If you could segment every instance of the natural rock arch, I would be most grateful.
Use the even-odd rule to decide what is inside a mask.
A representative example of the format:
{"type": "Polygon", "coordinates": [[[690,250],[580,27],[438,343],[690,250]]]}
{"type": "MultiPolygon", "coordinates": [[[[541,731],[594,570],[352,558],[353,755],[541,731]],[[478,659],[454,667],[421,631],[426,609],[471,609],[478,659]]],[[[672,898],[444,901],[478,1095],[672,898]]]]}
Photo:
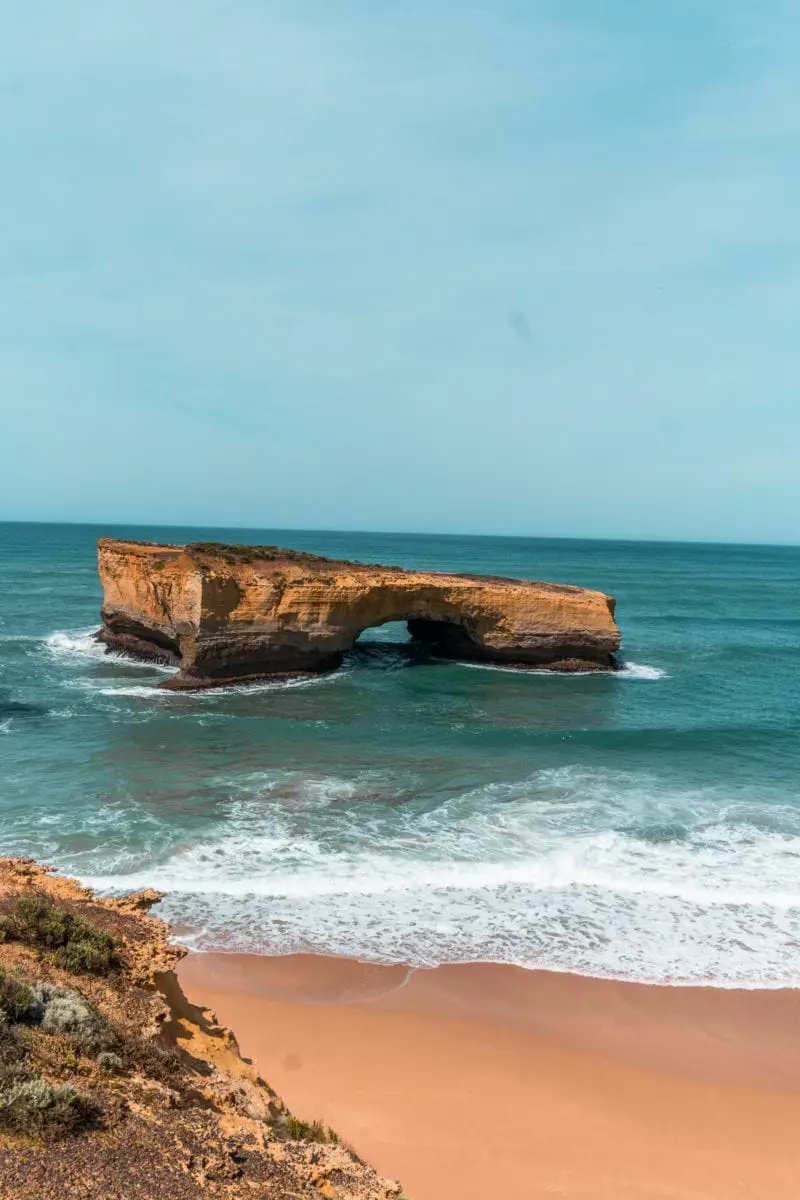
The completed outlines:
{"type": "Polygon", "coordinates": [[[100,638],[110,646],[138,656],[170,660],[180,667],[178,675],[165,686],[192,688],[275,675],[326,670],[335,667],[365,629],[395,621],[406,621],[411,635],[435,653],[449,657],[568,671],[612,669],[620,638],[614,619],[614,600],[602,593],[563,585],[482,576],[422,572],[339,561],[272,547],[225,546],[220,544],[160,545],[104,539],[99,542],[99,569],[104,592],[100,638]]]}

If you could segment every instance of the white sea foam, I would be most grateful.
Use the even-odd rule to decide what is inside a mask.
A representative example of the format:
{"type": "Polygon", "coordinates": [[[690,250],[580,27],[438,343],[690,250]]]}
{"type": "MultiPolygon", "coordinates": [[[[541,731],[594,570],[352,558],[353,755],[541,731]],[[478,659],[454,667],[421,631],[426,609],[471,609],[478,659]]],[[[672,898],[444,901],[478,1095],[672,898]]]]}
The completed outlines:
{"type": "Polygon", "coordinates": [[[204,928],[211,906],[214,933],[196,934],[197,945],[280,952],[310,950],[413,963],[484,960],[642,980],[741,986],[800,985],[800,831],[797,811],[773,808],[776,828],[753,825],[746,810],[724,803],[714,791],[672,794],[651,779],[574,767],[543,771],[520,783],[482,787],[425,810],[403,803],[391,780],[371,772],[350,780],[291,774],[243,777],[231,791],[230,815],[218,838],[183,844],[123,872],[108,863],[109,874],[94,874],[85,881],[98,888],[129,889],[155,885],[168,893],[164,914],[188,929],[204,928]]]}
{"type": "Polygon", "coordinates": [[[479,670],[514,674],[520,676],[538,676],[549,677],[576,678],[578,673],[560,673],[545,669],[509,666],[505,666],[500,664],[475,662],[467,660],[454,660],[458,666],[479,670]]]}
{"type": "Polygon", "coordinates": [[[174,693],[161,689],[154,685],[125,685],[116,687],[111,686],[93,687],[89,690],[95,690],[101,695],[111,697],[133,697],[158,700],[163,699],[169,700],[174,693]]]}
{"type": "Polygon", "coordinates": [[[244,696],[316,686],[333,681],[347,675],[349,671],[339,671],[334,673],[316,676],[226,685],[218,687],[200,689],[196,691],[173,690],[160,688],[156,685],[136,685],[102,686],[93,681],[82,680],[79,685],[108,697],[129,697],[174,701],[178,698],[194,700],[208,701],[218,697],[237,695],[244,696]]]}
{"type": "Polygon", "coordinates": [[[43,643],[45,651],[57,660],[91,660],[100,661],[106,658],[106,647],[94,638],[95,629],[77,631],[56,631],[47,637],[43,643]]]}
{"type": "Polygon", "coordinates": [[[109,662],[141,671],[143,667],[168,674],[175,674],[176,667],[149,661],[145,663],[122,654],[111,651],[95,637],[96,627],[87,630],[69,631],[56,631],[48,636],[42,644],[46,652],[57,661],[76,663],[109,662]]]}
{"type": "Polygon", "coordinates": [[[0,734],[11,734],[11,717],[0,722],[0,734]]]}
{"type": "Polygon", "coordinates": [[[585,680],[600,676],[619,679],[655,680],[667,677],[666,671],[656,667],[626,661],[618,670],[571,672],[561,672],[543,668],[536,668],[509,666],[498,664],[472,662],[465,660],[459,660],[458,665],[474,669],[507,673],[523,676],[547,677],[553,679],[585,680]]]}
{"type": "Polygon", "coordinates": [[[295,689],[313,688],[333,683],[348,676],[351,672],[346,669],[340,669],[324,674],[285,679],[244,682],[240,684],[229,684],[208,689],[202,689],[196,692],[185,692],[180,694],[211,699],[215,697],[233,695],[246,696],[269,692],[277,692],[295,689]]]}
{"type": "MultiPolygon", "coordinates": [[[[344,668],[326,674],[286,679],[245,682],[195,691],[171,691],[160,688],[155,684],[110,683],[105,679],[88,674],[72,678],[67,682],[68,687],[91,692],[110,698],[126,697],[170,702],[178,698],[208,701],[217,697],[257,695],[261,693],[320,686],[348,677],[352,672],[352,668],[344,668]]],[[[110,651],[94,637],[95,629],[74,631],[56,631],[40,643],[46,653],[58,662],[77,665],[106,663],[140,673],[144,670],[172,676],[178,671],[176,667],[148,661],[144,662],[110,651]]]]}
{"type": "MultiPolygon", "coordinates": [[[[170,675],[176,672],[176,667],[152,662],[144,663],[109,650],[93,636],[97,630],[93,629],[70,631],[55,631],[44,640],[44,649],[55,659],[64,662],[111,662],[141,671],[143,667],[170,675]]],[[[225,685],[218,688],[186,694],[197,696],[219,696],[284,690],[291,688],[314,686],[346,677],[352,673],[353,667],[346,668],[315,677],[225,685]]],[[[545,669],[515,667],[498,664],[469,662],[465,660],[457,664],[473,669],[556,679],[585,679],[594,677],[599,673],[593,672],[560,673],[545,669]]],[[[92,680],[77,681],[77,686],[83,686],[107,696],[117,695],[143,698],[168,694],[154,686],[140,685],[104,686],[92,680]]],[[[666,672],[657,667],[627,661],[619,670],[600,673],[617,679],[656,680],[666,677],[666,672]]],[[[367,645],[371,642],[389,644],[403,640],[392,631],[384,638],[378,637],[365,639],[367,645]]],[[[382,634],[383,629],[369,630],[369,634],[382,634]]]]}
{"type": "Polygon", "coordinates": [[[667,677],[667,672],[660,668],[643,664],[638,664],[630,661],[624,663],[620,670],[615,673],[616,678],[624,678],[640,680],[657,680],[667,677]]]}

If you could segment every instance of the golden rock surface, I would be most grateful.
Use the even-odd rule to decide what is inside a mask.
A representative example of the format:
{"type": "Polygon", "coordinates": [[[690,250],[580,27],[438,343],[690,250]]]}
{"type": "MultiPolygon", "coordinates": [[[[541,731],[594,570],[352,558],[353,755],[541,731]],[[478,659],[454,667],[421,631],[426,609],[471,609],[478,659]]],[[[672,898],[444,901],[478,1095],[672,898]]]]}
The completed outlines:
{"type": "Polygon", "coordinates": [[[99,571],[104,593],[100,639],[115,650],[179,665],[179,673],[164,686],[193,688],[332,669],[365,629],[392,621],[407,621],[413,637],[439,657],[568,671],[613,669],[621,637],[614,619],[614,599],[600,592],[564,585],[485,576],[422,572],[330,559],[273,547],[198,543],[181,546],[140,543],[107,538],[99,541],[99,571]]]}

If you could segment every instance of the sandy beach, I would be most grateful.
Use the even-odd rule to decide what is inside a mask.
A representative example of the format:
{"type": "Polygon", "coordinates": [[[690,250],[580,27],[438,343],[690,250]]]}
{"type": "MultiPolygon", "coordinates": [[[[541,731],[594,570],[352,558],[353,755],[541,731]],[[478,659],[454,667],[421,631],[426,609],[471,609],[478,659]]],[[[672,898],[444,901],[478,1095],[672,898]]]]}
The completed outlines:
{"type": "Polygon", "coordinates": [[[188,999],[214,1009],[220,1021],[234,1029],[243,1052],[301,1116],[324,1119],[385,1174],[400,1179],[411,1200],[523,1200],[555,1196],[628,1200],[716,1200],[797,1197],[800,1183],[800,992],[654,987],[478,964],[417,971],[308,956],[284,958],[210,954],[189,956],[178,968],[188,999]]]}

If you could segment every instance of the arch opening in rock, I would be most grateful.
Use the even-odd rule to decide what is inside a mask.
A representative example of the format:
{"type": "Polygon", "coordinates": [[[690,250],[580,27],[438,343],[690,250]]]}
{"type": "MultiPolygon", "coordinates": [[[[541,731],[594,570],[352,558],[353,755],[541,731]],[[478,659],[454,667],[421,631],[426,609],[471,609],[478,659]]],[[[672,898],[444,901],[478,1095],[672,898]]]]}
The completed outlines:
{"type": "Polygon", "coordinates": [[[410,644],[411,638],[408,628],[408,622],[404,620],[394,620],[368,626],[360,631],[354,642],[354,647],[365,646],[401,646],[410,644]]]}
{"type": "Polygon", "coordinates": [[[423,646],[433,655],[450,658],[473,658],[481,656],[480,646],[469,634],[464,625],[455,621],[413,618],[407,622],[411,640],[423,646]]]}
{"type": "Polygon", "coordinates": [[[458,622],[411,616],[405,619],[395,619],[369,626],[358,633],[351,645],[344,653],[349,653],[391,656],[401,656],[412,662],[426,661],[432,657],[461,658],[475,657],[478,649],[463,627],[458,622]]]}

